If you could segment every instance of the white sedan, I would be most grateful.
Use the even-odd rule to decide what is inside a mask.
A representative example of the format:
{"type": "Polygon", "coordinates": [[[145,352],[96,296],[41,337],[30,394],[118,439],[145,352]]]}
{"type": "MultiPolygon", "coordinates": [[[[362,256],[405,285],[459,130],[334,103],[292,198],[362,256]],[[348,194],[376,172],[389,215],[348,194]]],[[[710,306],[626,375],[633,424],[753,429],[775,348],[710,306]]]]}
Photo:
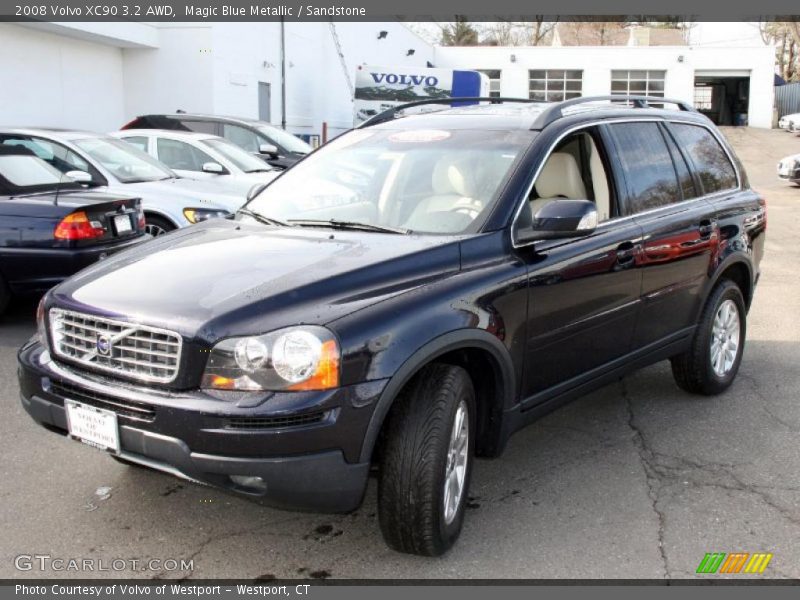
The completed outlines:
{"type": "Polygon", "coordinates": [[[800,133],[800,113],[795,113],[789,114],[783,116],[779,119],[778,124],[779,128],[789,131],[793,132],[800,133]]]}
{"type": "Polygon", "coordinates": [[[166,165],[182,177],[198,180],[213,180],[227,189],[241,194],[243,199],[253,187],[271,182],[282,171],[273,167],[224,138],[204,133],[149,129],[134,129],[111,133],[111,135],[130,143],[166,165]]]}
{"type": "Polygon", "coordinates": [[[778,164],[778,174],[779,178],[796,184],[800,184],[800,154],[795,154],[797,155],[788,156],[782,159],[778,164]]]}

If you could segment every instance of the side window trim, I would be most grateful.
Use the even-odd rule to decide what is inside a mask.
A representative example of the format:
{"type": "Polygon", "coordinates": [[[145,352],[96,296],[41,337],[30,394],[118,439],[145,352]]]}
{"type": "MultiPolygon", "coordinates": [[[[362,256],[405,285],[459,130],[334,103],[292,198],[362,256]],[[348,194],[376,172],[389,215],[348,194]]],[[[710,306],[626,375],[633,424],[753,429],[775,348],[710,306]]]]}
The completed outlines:
{"type": "MultiPolygon", "coordinates": [[[[662,134],[667,140],[668,147],[673,157],[673,163],[682,158],[690,173],[695,192],[695,196],[688,199],[696,199],[704,196],[704,190],[695,166],[685,149],[681,147],[668,125],[667,121],[661,124],[662,134]],[[678,156],[673,156],[677,149],[678,156]]],[[[679,186],[682,193],[683,194],[682,186],[679,186]]],[[[677,164],[676,166],[676,174],[677,172],[677,164]]]]}
{"type": "Polygon", "coordinates": [[[731,154],[725,142],[716,133],[712,128],[700,123],[676,120],[665,120],[664,125],[680,150],[686,159],[690,169],[695,177],[697,190],[703,193],[697,198],[709,198],[741,190],[743,185],[743,180],[740,172],[738,163],[731,154]],[[697,166],[688,154],[677,141],[677,138],[672,130],[673,124],[688,125],[702,128],[710,134],[715,141],[719,144],[732,167],[736,178],[736,185],[730,188],[707,193],[699,178],[697,166]]]}
{"type": "MultiPolygon", "coordinates": [[[[629,213],[631,195],[631,191],[628,185],[628,179],[625,175],[625,171],[619,159],[619,155],[620,151],[619,146],[611,133],[610,127],[614,122],[610,123],[604,123],[598,127],[601,133],[606,150],[612,150],[607,154],[610,154],[609,161],[611,165],[612,178],[617,189],[617,202],[616,210],[617,214],[616,219],[626,219],[634,216],[629,213]]],[[[611,223],[615,219],[609,219],[606,223],[611,223]]],[[[621,121],[628,123],[631,121],[621,121]]]]}

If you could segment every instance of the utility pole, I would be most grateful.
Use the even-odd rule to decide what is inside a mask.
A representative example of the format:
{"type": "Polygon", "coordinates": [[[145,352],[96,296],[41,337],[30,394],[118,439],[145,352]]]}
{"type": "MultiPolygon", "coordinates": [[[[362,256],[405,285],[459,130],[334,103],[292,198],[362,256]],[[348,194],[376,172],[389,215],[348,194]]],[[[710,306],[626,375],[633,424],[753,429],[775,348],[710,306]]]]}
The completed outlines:
{"type": "Polygon", "coordinates": [[[281,126],[283,130],[286,130],[286,69],[285,46],[285,24],[284,17],[281,15],[280,22],[280,50],[281,72],[281,126]]]}

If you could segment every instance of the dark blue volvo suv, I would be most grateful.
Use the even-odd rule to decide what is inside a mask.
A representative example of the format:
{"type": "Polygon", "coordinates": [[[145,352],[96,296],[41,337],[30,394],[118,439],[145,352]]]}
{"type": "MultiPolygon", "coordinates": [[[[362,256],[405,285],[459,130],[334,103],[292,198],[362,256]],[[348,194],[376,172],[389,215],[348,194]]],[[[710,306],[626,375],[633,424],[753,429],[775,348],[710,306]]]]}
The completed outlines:
{"type": "Polygon", "coordinates": [[[644,365],[669,358],[678,385],[692,393],[717,394],[729,387],[742,361],[748,311],[759,274],[766,227],[766,202],[750,188],[740,163],[711,121],[682,103],[640,97],[580,98],[556,104],[506,101],[413,114],[413,104],[388,111],[324,146],[278,177],[230,220],[214,220],[166,235],[87,269],[53,289],[41,302],[40,333],[19,351],[22,404],[37,423],[107,452],[118,461],[154,468],[287,508],[348,512],[360,505],[371,467],[378,469],[379,523],[388,545],[400,551],[428,555],[445,553],[460,533],[474,457],[498,457],[511,434],[558,405],[644,365]]]}

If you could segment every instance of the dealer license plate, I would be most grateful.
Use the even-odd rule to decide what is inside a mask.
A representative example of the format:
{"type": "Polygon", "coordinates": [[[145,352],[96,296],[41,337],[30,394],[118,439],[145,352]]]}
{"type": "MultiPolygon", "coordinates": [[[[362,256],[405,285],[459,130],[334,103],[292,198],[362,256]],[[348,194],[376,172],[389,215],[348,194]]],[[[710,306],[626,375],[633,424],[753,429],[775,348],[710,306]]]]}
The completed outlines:
{"type": "Polygon", "coordinates": [[[114,216],[114,223],[117,234],[121,234],[126,233],[132,231],[132,225],[130,215],[126,214],[124,215],[114,216]]]}
{"type": "Polygon", "coordinates": [[[70,436],[77,440],[97,448],[118,453],[120,449],[117,416],[114,412],[93,407],[69,400],[65,400],[65,405],[67,416],[68,428],[70,436]]]}

